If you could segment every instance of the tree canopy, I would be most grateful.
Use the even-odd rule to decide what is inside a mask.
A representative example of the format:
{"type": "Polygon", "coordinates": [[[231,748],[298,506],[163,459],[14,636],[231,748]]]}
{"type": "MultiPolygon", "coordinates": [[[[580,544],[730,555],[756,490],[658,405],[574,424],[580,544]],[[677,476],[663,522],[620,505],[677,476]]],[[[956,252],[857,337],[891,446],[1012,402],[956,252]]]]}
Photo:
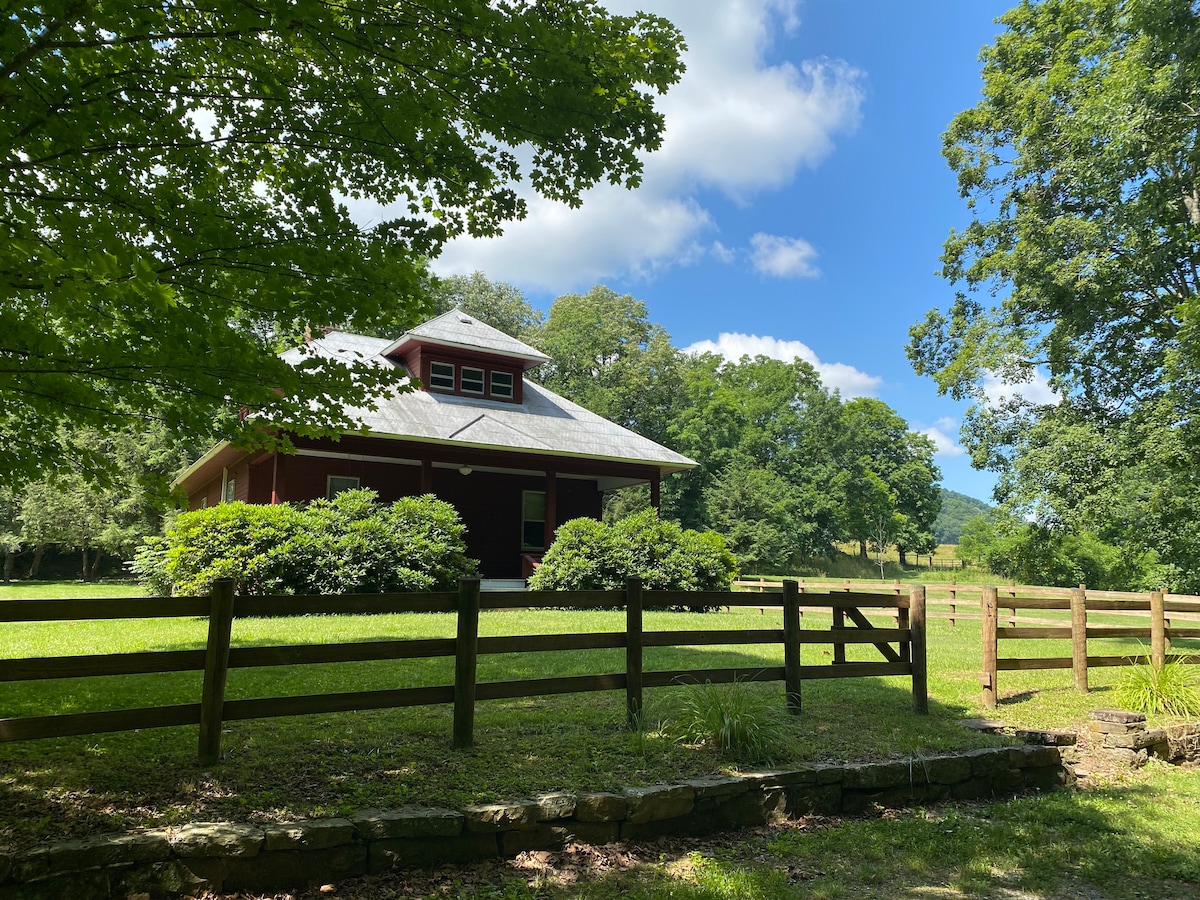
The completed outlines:
{"type": "MultiPolygon", "coordinates": [[[[342,411],[391,383],[385,370],[312,358],[295,369],[276,359],[276,335],[343,322],[366,327],[427,303],[425,262],[452,236],[494,234],[526,210],[516,187],[522,179],[544,196],[578,205],[583,190],[600,181],[637,186],[641,153],[661,144],[664,123],[652,100],[680,77],[682,38],[666,20],[646,14],[612,16],[591,0],[546,0],[525,4],[467,0],[308,2],[145,4],[122,0],[93,5],[53,1],[12,7],[0,36],[0,390],[0,474],[21,478],[78,465],[59,451],[58,428],[158,420],[178,434],[207,430],[221,409],[251,409],[259,426],[281,421],[304,434],[347,429],[342,411]],[[387,218],[368,228],[355,224],[349,206],[356,199],[388,204],[387,218]]],[[[267,431],[223,419],[223,435],[268,442],[267,431]]]]}
{"type": "MultiPolygon", "coordinates": [[[[599,284],[585,294],[567,294],[555,299],[544,322],[525,331],[525,339],[549,355],[552,362],[531,373],[549,387],[589,409],[693,458],[700,466],[665,480],[662,486],[662,514],[689,529],[711,529],[723,535],[747,572],[787,572],[817,556],[832,555],[836,541],[868,539],[853,527],[852,503],[877,487],[877,508],[887,521],[885,543],[898,543],[904,550],[926,552],[937,512],[939,471],[932,461],[933,446],[880,400],[845,400],[823,386],[815,369],[803,360],[784,361],[763,356],[729,360],[715,354],[686,354],[674,347],[665,329],[650,320],[645,303],[599,284]]],[[[648,491],[623,490],[606,499],[606,520],[618,520],[649,505],[648,491]]]]}
{"type": "Polygon", "coordinates": [[[1200,140],[1200,10],[1189,0],[1026,0],[999,20],[1006,28],[983,53],[983,100],[953,119],[943,149],[973,218],[944,244],[943,275],[961,289],[949,311],[933,310],[913,330],[908,352],[917,371],[935,376],[941,391],[978,401],[965,423],[964,438],[976,464],[1000,473],[997,497],[1016,528],[1028,518],[1046,540],[1061,544],[1067,534],[1100,536],[1177,588],[1200,585],[1200,545],[1194,540],[1200,496],[1192,475],[1200,461],[1197,329],[1200,319],[1200,140]],[[987,394],[995,379],[1024,383],[1045,372],[1056,395],[1050,403],[987,394]]]}

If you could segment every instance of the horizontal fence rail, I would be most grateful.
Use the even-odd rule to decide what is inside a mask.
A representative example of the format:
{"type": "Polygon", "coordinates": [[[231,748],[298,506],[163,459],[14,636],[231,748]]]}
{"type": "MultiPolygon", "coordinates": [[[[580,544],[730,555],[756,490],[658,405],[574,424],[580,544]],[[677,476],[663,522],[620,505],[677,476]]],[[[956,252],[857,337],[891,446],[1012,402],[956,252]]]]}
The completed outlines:
{"type": "MultiPolygon", "coordinates": [[[[988,589],[997,591],[998,608],[1008,610],[1007,620],[1010,628],[1020,622],[1032,625],[1055,624],[1049,620],[1035,616],[1018,615],[1019,611],[1069,610],[1071,588],[1011,584],[999,586],[951,582],[927,586],[927,617],[948,620],[953,628],[959,620],[983,621],[983,594],[988,589]]],[[[1118,616],[1143,617],[1149,611],[1151,592],[1102,591],[1087,589],[1088,609],[1104,610],[1118,616]]],[[[850,594],[862,591],[876,593],[884,592],[899,596],[907,592],[908,585],[895,579],[890,582],[861,581],[797,578],[802,595],[809,591],[850,594]]],[[[1200,627],[1200,596],[1164,593],[1165,611],[1172,614],[1167,621],[1194,622],[1200,627]]],[[[734,581],[734,588],[747,593],[769,594],[781,591],[781,581],[760,579],[734,581]]],[[[753,606],[763,609],[770,606],[760,596],[753,606]]]]}
{"type": "Polygon", "coordinates": [[[203,649],[0,660],[0,682],[20,682],[63,678],[203,671],[200,702],[167,706],[0,719],[0,742],[184,725],[199,725],[199,757],[205,765],[219,760],[222,724],[227,721],[444,704],[453,704],[453,745],[460,748],[472,745],[476,701],[624,689],[629,725],[641,722],[644,689],[683,684],[784,681],[787,710],[799,713],[803,680],[894,675],[911,677],[914,709],[928,711],[924,588],[916,585],[904,593],[819,594],[803,590],[804,607],[825,609],[833,619],[830,629],[801,629],[802,588],[792,580],[780,585],[781,628],[648,631],[642,625],[644,608],[762,606],[754,595],[732,592],[646,591],[632,578],[624,591],[536,592],[481,592],[479,579],[463,579],[458,592],[324,596],[234,597],[232,581],[217,582],[210,597],[11,601],[0,604],[0,622],[32,622],[205,616],[209,632],[203,649]],[[453,658],[455,681],[450,685],[229,700],[224,697],[230,669],[425,658],[453,658]],[[457,622],[455,637],[250,647],[232,646],[232,624],[239,618],[299,615],[391,614],[411,612],[454,614],[457,622]],[[574,676],[479,683],[476,674],[479,655],[596,650],[624,649],[625,671],[574,676]],[[480,611],[518,608],[605,609],[625,612],[625,631],[536,635],[478,636],[480,611]],[[784,666],[643,671],[645,648],[782,643],[784,666]],[[802,665],[801,647],[814,644],[833,645],[832,665],[802,665]],[[883,660],[847,663],[845,647],[854,644],[874,645],[883,660]],[[883,629],[872,624],[862,609],[892,614],[897,627],[883,629]]]}
{"type": "MultiPolygon", "coordinates": [[[[982,665],[981,682],[984,706],[996,708],[998,695],[998,672],[1005,671],[1072,669],[1075,689],[1088,692],[1088,669],[1150,663],[1162,666],[1172,638],[1200,638],[1200,628],[1171,626],[1172,618],[1187,616],[1186,622],[1200,618],[1200,599],[1168,599],[1165,593],[1157,591],[1148,594],[1119,594],[1115,592],[1091,592],[1082,586],[1067,591],[1067,598],[1050,595],[1062,589],[1040,589],[1040,596],[1019,596],[1011,590],[1002,596],[998,588],[984,587],[982,593],[982,665]],[[1071,655],[1056,657],[999,657],[999,643],[1003,640],[1054,640],[1071,642],[1071,655]],[[1115,656],[1088,655],[1088,640],[1131,638],[1150,640],[1150,653],[1115,656]],[[1070,611],[1070,624],[1015,625],[1017,610],[1070,611]],[[1145,625],[1135,626],[1088,624],[1088,612],[1135,615],[1147,621],[1145,625]],[[1000,606],[1013,612],[1007,627],[1000,626],[1000,606]]],[[[1200,663],[1200,655],[1177,657],[1186,663],[1200,663]]]]}

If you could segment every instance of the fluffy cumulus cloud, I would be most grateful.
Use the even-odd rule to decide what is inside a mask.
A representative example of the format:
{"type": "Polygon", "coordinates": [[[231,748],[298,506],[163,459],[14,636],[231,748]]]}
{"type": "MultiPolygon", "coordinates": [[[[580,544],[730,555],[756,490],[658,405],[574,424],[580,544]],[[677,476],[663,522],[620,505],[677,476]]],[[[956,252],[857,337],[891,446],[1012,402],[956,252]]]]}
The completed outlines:
{"type": "Polygon", "coordinates": [[[770,253],[755,246],[738,250],[712,241],[713,221],[697,199],[702,191],[716,190],[739,203],[749,203],[757,194],[788,185],[802,168],[816,166],[833,150],[835,137],[856,127],[862,102],[861,73],[844,62],[826,59],[771,63],[765,60],[775,34],[799,27],[794,0],[612,0],[604,5],[620,14],[642,9],[666,16],[680,28],[687,40],[686,74],[659,103],[668,124],[663,146],[647,157],[643,185],[634,193],[604,184],[590,191],[577,211],[530,194],[528,218],[509,225],[502,237],[483,240],[460,239],[451,243],[434,265],[442,275],[483,270],[489,277],[552,291],[574,289],[611,276],[649,273],[711,253],[727,263],[746,260],[760,271],[790,277],[815,275],[813,248],[799,237],[757,236],[779,242],[770,253]]]}
{"type": "Polygon", "coordinates": [[[825,387],[838,390],[846,398],[875,395],[883,381],[880,377],[867,374],[847,364],[822,362],[810,347],[798,340],[783,340],[768,336],[749,335],[740,333],[721,333],[716,341],[707,340],[698,342],[684,348],[684,352],[695,353],[713,352],[735,362],[743,356],[764,356],[789,362],[797,358],[809,363],[816,369],[825,387]]]}
{"type": "Polygon", "coordinates": [[[1059,403],[1059,395],[1050,387],[1047,377],[1040,369],[1032,374],[1031,380],[1020,383],[1007,383],[998,375],[992,372],[986,375],[981,385],[986,405],[995,407],[1013,398],[1019,398],[1037,405],[1055,405],[1059,403]]]}
{"type": "Polygon", "coordinates": [[[957,421],[948,417],[942,417],[933,426],[919,430],[933,442],[935,449],[935,456],[948,458],[966,455],[966,451],[956,440],[952,435],[958,432],[959,425],[957,421]]]}
{"type": "Polygon", "coordinates": [[[761,274],[781,278],[815,278],[821,273],[814,263],[817,254],[815,248],[805,240],[766,234],[759,232],[751,237],[752,262],[754,269],[761,274]]]}

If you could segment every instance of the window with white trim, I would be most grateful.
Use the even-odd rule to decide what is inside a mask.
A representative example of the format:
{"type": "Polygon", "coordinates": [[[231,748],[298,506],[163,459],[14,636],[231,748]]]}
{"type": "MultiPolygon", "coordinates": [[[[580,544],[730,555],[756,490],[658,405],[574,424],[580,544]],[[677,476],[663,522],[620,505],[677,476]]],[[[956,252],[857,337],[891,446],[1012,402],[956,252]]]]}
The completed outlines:
{"type": "Polygon", "coordinates": [[[465,366],[461,368],[461,392],[468,393],[483,395],[485,382],[484,369],[465,366]]]}
{"type": "Polygon", "coordinates": [[[439,362],[432,362],[430,366],[430,387],[447,390],[455,390],[455,366],[449,363],[439,362]]]}
{"type": "Polygon", "coordinates": [[[224,502],[229,503],[234,502],[236,494],[235,481],[235,477],[229,477],[226,483],[225,490],[224,502]]]}
{"type": "Polygon", "coordinates": [[[514,395],[513,390],[514,380],[513,373],[496,370],[490,372],[490,392],[493,397],[511,399],[514,395]]]}
{"type": "Polygon", "coordinates": [[[546,522],[546,494],[542,491],[522,491],[522,550],[545,550],[546,522]]]}
{"type": "Polygon", "coordinates": [[[327,478],[327,490],[326,499],[332,499],[338,494],[345,491],[358,489],[360,486],[360,481],[359,477],[351,476],[328,475],[327,478]]]}

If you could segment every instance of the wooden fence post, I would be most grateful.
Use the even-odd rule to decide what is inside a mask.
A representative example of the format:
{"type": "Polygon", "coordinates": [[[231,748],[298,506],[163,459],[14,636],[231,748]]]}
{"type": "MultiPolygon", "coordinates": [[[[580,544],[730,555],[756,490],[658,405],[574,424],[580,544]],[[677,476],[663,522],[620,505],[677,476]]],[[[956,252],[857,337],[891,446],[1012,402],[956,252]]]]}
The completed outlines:
{"type": "Polygon", "coordinates": [[[992,586],[983,586],[981,599],[983,610],[982,637],[982,668],[981,679],[983,691],[983,703],[986,709],[995,709],[997,705],[997,666],[998,590],[992,586]]]}
{"type": "MultiPolygon", "coordinates": [[[[845,612],[843,608],[835,607],[832,611],[832,619],[831,628],[835,630],[845,628],[845,612]]],[[[837,665],[846,663],[846,645],[842,643],[835,643],[833,646],[833,664],[837,665]]],[[[849,580],[845,579],[840,590],[849,595],[851,589],[849,580]]]]}
{"type": "Polygon", "coordinates": [[[1071,589],[1070,599],[1071,607],[1072,653],[1072,665],[1075,690],[1088,693],[1087,637],[1086,633],[1087,625],[1086,592],[1083,585],[1078,588],[1071,589]]]}
{"type": "Polygon", "coordinates": [[[1164,595],[1162,591],[1152,591],[1150,595],[1151,631],[1151,661],[1154,666],[1161,667],[1165,664],[1166,636],[1164,595]]]}
{"type": "Polygon", "coordinates": [[[230,579],[222,579],[215,582],[212,589],[200,715],[198,756],[201,765],[212,765],[219,761],[222,725],[222,714],[227,679],[234,597],[234,582],[230,579]]]}
{"type": "Polygon", "coordinates": [[[632,730],[640,730],[642,725],[643,705],[643,607],[642,584],[640,578],[629,578],[626,582],[626,669],[627,725],[632,730]]]}
{"type": "Polygon", "coordinates": [[[794,715],[800,713],[802,707],[801,694],[800,595],[798,582],[790,580],[783,580],[783,619],[786,703],[788,712],[794,715]]]}
{"type": "MultiPolygon", "coordinates": [[[[835,607],[832,611],[832,621],[831,628],[835,631],[845,628],[845,610],[839,607],[835,607]]],[[[833,645],[833,664],[837,665],[846,663],[846,644],[838,642],[833,645]]]]}
{"type": "Polygon", "coordinates": [[[909,620],[912,672],[913,707],[917,713],[928,713],[928,680],[927,657],[926,608],[926,590],[924,586],[916,585],[910,588],[909,620]]]}
{"type": "Polygon", "coordinates": [[[453,728],[453,748],[469,748],[474,744],[473,731],[475,707],[478,648],[478,632],[480,605],[480,578],[461,578],[459,591],[455,670],[453,728]]]}
{"type": "MultiPolygon", "coordinates": [[[[894,617],[896,628],[906,631],[910,630],[910,608],[901,607],[898,602],[894,617]]],[[[911,634],[909,639],[902,639],[899,643],[898,647],[900,657],[903,662],[912,662],[912,657],[913,649],[911,645],[911,634]]],[[[899,601],[899,594],[896,599],[899,601]]]]}
{"type": "Polygon", "coordinates": [[[956,579],[952,578],[949,584],[949,602],[950,612],[949,621],[951,629],[956,627],[956,616],[957,598],[956,579]]]}

